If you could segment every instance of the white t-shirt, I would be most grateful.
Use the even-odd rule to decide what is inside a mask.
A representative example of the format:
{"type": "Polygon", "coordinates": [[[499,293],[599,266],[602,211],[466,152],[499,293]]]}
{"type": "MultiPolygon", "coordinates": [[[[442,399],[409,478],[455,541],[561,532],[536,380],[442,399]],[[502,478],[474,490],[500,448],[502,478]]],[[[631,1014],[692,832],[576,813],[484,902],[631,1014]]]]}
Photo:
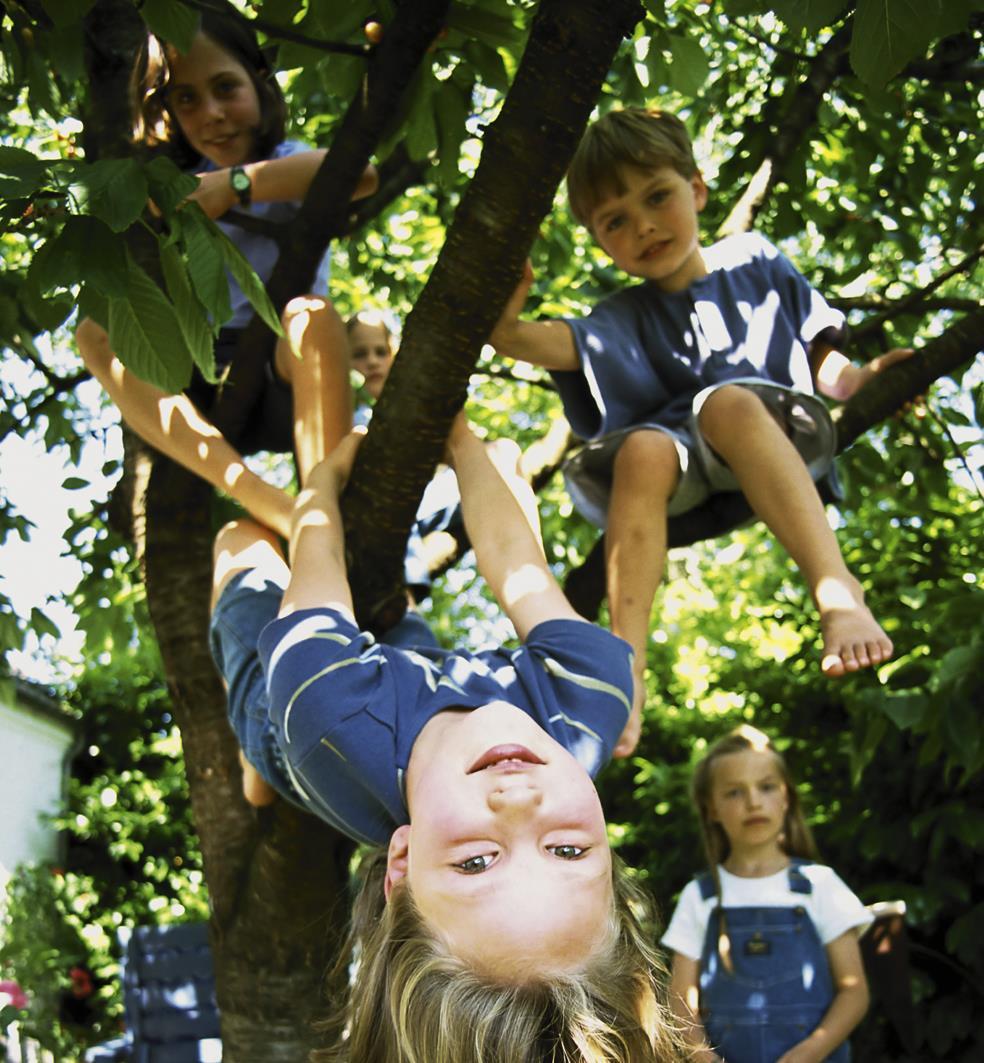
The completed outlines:
{"type": "MultiPolygon", "coordinates": [[[[866,927],[874,920],[860,900],[831,868],[817,864],[804,864],[797,869],[813,884],[811,893],[794,892],[789,887],[789,868],[769,876],[752,878],[733,875],[719,865],[723,907],[803,907],[813,922],[822,944],[827,945],[849,929],[866,927]]],[[[668,927],[661,940],[666,947],[694,960],[700,960],[711,912],[719,904],[716,894],[704,900],[697,880],[692,880],[684,889],[668,927]]]]}

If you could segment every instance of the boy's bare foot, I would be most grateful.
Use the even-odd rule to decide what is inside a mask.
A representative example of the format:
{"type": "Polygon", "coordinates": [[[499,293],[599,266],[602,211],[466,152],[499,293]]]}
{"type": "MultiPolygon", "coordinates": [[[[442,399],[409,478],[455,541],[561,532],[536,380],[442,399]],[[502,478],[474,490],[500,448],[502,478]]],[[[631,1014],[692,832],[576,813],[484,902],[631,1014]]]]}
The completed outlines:
{"type": "Polygon", "coordinates": [[[894,646],[866,605],[861,587],[854,579],[845,580],[828,579],[821,582],[816,595],[823,636],[823,653],[820,670],[826,675],[836,677],[855,672],[863,668],[877,666],[891,658],[894,646]]]}
{"type": "Polygon", "coordinates": [[[636,748],[641,737],[642,719],[642,711],[645,701],[645,683],[642,675],[634,673],[633,694],[633,701],[630,715],[621,735],[613,750],[613,758],[624,758],[630,756],[636,748]]]}

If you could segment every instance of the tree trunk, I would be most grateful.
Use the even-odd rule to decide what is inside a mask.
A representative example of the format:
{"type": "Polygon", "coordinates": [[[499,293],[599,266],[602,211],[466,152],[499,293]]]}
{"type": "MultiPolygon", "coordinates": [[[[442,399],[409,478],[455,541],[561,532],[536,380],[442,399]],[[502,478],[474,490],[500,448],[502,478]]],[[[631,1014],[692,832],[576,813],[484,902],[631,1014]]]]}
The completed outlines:
{"type": "MultiPolygon", "coordinates": [[[[149,608],[161,652],[176,721],[181,729],[192,801],[213,913],[211,924],[225,1060],[300,1061],[321,1042],[311,1023],[326,1011],[323,975],[338,946],[346,913],[347,862],[353,846],[319,821],[278,802],[268,810],[252,811],[242,799],[236,749],[225,715],[224,694],[209,654],[206,637],[211,567],[210,488],[171,462],[143,456],[153,462],[147,490],[134,492],[135,528],[146,532],[141,545],[149,608]]],[[[396,584],[412,513],[436,460],[480,348],[516,280],[520,266],[582,130],[618,43],[642,12],[635,0],[546,1],[538,15],[514,88],[487,142],[480,171],[464,199],[431,283],[407,324],[405,350],[376,419],[356,481],[351,517],[361,562],[355,576],[371,588],[360,597],[373,599],[378,583],[367,578],[378,567],[396,584]],[[388,440],[416,437],[418,445],[389,447],[388,440]],[[374,484],[369,507],[359,484],[374,484]]],[[[354,149],[341,144],[345,171],[357,169],[354,149]]],[[[428,11],[448,6],[431,0],[428,11]]]]}

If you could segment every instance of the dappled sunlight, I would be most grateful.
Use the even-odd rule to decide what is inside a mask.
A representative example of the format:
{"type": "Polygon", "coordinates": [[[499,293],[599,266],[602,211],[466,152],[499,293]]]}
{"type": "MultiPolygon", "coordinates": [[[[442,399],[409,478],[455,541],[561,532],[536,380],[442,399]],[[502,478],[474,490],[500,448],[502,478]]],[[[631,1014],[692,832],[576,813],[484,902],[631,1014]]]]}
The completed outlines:
{"type": "Polygon", "coordinates": [[[507,612],[524,599],[529,596],[542,593],[548,588],[549,582],[547,574],[538,565],[528,564],[520,567],[505,580],[502,590],[502,606],[507,612]]]}

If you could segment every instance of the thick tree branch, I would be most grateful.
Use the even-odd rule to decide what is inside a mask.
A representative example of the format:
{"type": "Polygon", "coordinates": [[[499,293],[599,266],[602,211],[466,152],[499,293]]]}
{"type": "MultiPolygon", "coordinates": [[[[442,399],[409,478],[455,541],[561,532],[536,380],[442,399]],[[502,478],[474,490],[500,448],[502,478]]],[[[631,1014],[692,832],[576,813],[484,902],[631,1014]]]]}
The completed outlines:
{"type": "Polygon", "coordinates": [[[843,450],[862,434],[926,392],[934,382],[942,376],[956,371],[984,348],[984,309],[980,309],[956,321],[943,334],[927,343],[911,358],[895,365],[878,378],[877,386],[864,387],[851,401],[831,412],[837,429],[838,452],[843,450]]]}

